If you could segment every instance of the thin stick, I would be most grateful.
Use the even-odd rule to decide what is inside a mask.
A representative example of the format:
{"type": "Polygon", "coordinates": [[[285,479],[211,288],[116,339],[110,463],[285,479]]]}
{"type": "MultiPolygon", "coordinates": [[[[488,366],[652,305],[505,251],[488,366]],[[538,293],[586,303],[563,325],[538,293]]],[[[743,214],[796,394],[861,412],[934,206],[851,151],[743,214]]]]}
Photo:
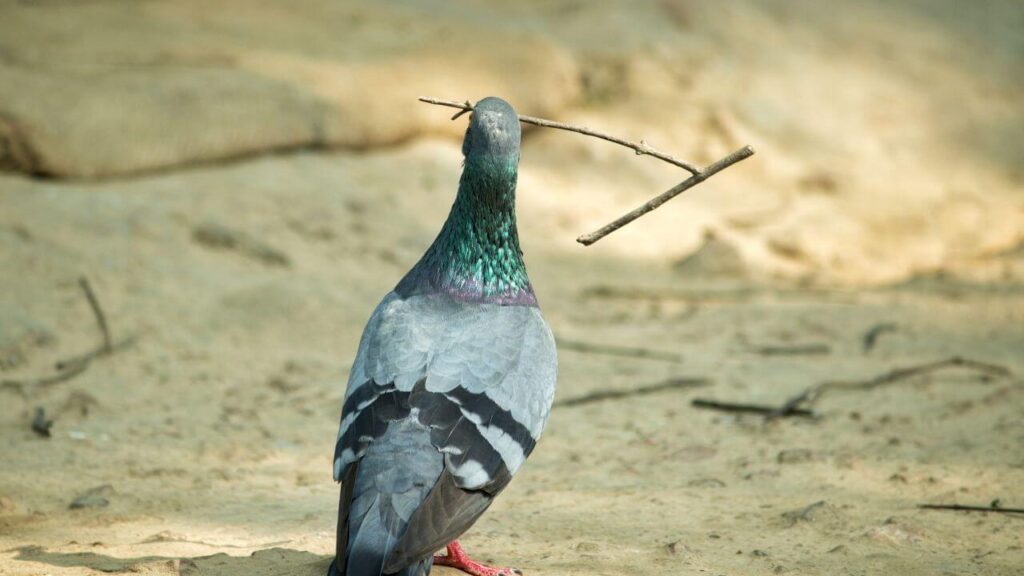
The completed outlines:
{"type": "MultiPolygon", "coordinates": [[[[524,123],[544,127],[558,129],[586,135],[602,139],[632,149],[638,155],[649,155],[684,169],[694,175],[698,175],[703,171],[694,165],[654,149],[643,140],[638,143],[632,142],[584,127],[575,126],[541,118],[520,115],[519,120],[524,123]]],[[[459,102],[420,96],[419,101],[426,103],[460,109],[461,111],[452,117],[453,120],[468,112],[472,111],[473,107],[469,101],[459,102]]]]}
{"type": "Polygon", "coordinates": [[[84,372],[88,366],[88,362],[83,362],[79,363],[66,363],[65,367],[55,374],[48,376],[27,380],[18,380],[6,379],[0,382],[0,389],[5,389],[10,388],[24,395],[26,388],[39,387],[45,387],[68,380],[84,372]]]}
{"type": "Polygon", "coordinates": [[[963,367],[984,373],[989,376],[1002,377],[1011,375],[1010,370],[1004,367],[955,356],[946,359],[905,368],[897,368],[878,376],[862,381],[830,381],[817,384],[808,388],[786,401],[783,405],[766,416],[768,420],[788,415],[802,403],[815,401],[825,390],[841,388],[868,390],[887,384],[951,367],[963,367]]]}
{"type": "Polygon", "coordinates": [[[95,349],[80,355],[61,360],[55,363],[55,368],[59,371],[67,370],[80,365],[85,364],[86,365],[95,359],[105,356],[134,344],[135,338],[130,337],[113,344],[108,348],[104,345],[101,345],[95,349]]]}
{"type": "Polygon", "coordinates": [[[99,346],[88,352],[55,362],[56,374],[28,380],[16,380],[6,379],[0,382],[0,389],[13,389],[24,395],[26,388],[45,387],[66,381],[84,372],[94,359],[105,356],[130,345],[134,342],[134,338],[129,338],[114,344],[103,310],[86,277],[80,277],[79,284],[89,304],[102,336],[102,341],[99,346]]]}
{"type": "Polygon", "coordinates": [[[702,387],[712,382],[705,378],[673,378],[651,385],[629,390],[600,390],[584,395],[557,401],[553,403],[555,407],[569,407],[636,396],[641,396],[669,390],[684,389],[702,387]]]}
{"type": "MultiPolygon", "coordinates": [[[[688,171],[693,176],[598,230],[578,237],[576,242],[588,246],[642,216],[656,209],[669,200],[734,164],[752,156],[755,152],[751,146],[747,145],[705,168],[700,167],[654,149],[643,140],[638,143],[629,141],[584,127],[571,125],[540,118],[520,115],[519,120],[524,123],[573,132],[594,137],[632,149],[638,155],[646,155],[654,157],[688,171]]],[[[420,96],[419,101],[426,103],[454,108],[460,110],[451,118],[453,120],[474,109],[469,101],[460,102],[420,96]]]]}
{"type": "Polygon", "coordinates": [[[787,346],[783,345],[772,345],[757,347],[752,349],[753,352],[762,355],[769,356],[810,355],[826,355],[831,353],[831,348],[828,344],[820,343],[800,345],[787,346]]]}
{"type": "Polygon", "coordinates": [[[570,350],[583,353],[588,353],[631,358],[636,358],[674,362],[683,362],[682,356],[671,352],[641,348],[599,344],[557,338],[556,341],[559,348],[565,350],[570,350]]]}
{"type": "Polygon", "coordinates": [[[79,277],[79,285],[84,292],[102,334],[103,340],[103,349],[108,351],[112,349],[112,341],[110,332],[103,311],[93,290],[88,280],[84,277],[79,277]]]}
{"type": "MultiPolygon", "coordinates": [[[[691,405],[695,407],[700,408],[739,413],[752,413],[765,415],[769,415],[777,409],[772,406],[723,402],[707,399],[698,398],[691,401],[691,405]]],[[[817,416],[813,411],[799,408],[795,408],[785,414],[785,416],[797,416],[813,418],[817,416]]]]}
{"type": "Polygon", "coordinates": [[[936,504],[919,504],[918,508],[924,509],[943,510],[970,511],[990,512],[1001,513],[1024,514],[1024,509],[1018,508],[1007,508],[988,506],[977,506],[953,504],[948,505],[936,504]]]}
{"type": "Polygon", "coordinates": [[[863,352],[866,354],[870,352],[875,346],[880,336],[885,333],[896,331],[898,327],[895,323],[887,322],[884,323],[876,324],[865,333],[862,340],[863,344],[863,352]]]}
{"type": "Polygon", "coordinates": [[[695,175],[677,185],[626,214],[595,231],[577,238],[577,242],[586,246],[591,245],[611,233],[630,223],[640,217],[656,209],[669,200],[734,164],[748,158],[754,154],[753,148],[748,145],[734,152],[722,159],[708,166],[695,175]]]}
{"type": "Polygon", "coordinates": [[[86,297],[102,335],[102,343],[98,348],[81,355],[59,361],[55,365],[56,370],[61,371],[69,367],[87,363],[97,357],[108,354],[114,350],[111,334],[102,308],[87,278],[80,276],[78,282],[86,297]]]}

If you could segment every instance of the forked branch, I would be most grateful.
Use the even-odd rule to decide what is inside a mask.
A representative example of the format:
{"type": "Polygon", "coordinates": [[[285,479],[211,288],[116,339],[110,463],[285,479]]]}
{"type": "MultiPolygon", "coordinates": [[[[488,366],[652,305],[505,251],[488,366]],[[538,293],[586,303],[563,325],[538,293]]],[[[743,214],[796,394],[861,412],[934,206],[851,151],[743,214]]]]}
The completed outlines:
{"type": "Polygon", "coordinates": [[[101,341],[98,346],[82,354],[55,362],[55,373],[50,375],[28,380],[19,380],[5,379],[0,382],[0,389],[12,389],[24,395],[29,388],[43,388],[66,381],[84,372],[90,365],[93,360],[109,355],[133,343],[135,338],[129,338],[118,342],[114,342],[103,310],[89,282],[85,277],[80,277],[78,283],[89,305],[101,334],[101,341]]]}
{"type": "Polygon", "coordinates": [[[766,415],[767,421],[793,414],[801,405],[812,403],[826,391],[833,389],[850,389],[867,390],[953,367],[961,367],[978,372],[990,377],[1005,377],[1011,374],[1010,370],[1002,366],[976,361],[958,356],[954,356],[946,359],[908,367],[894,369],[886,373],[866,380],[854,381],[827,381],[812,386],[787,400],[783,405],[766,415]]]}
{"type": "MultiPolygon", "coordinates": [[[[669,200],[728,167],[753,155],[755,150],[749,145],[739,149],[722,159],[704,168],[695,165],[659,151],[650,146],[643,140],[638,143],[629,141],[585,127],[576,126],[540,118],[520,115],[519,120],[524,123],[573,132],[602,139],[631,149],[638,155],[646,155],[654,157],[688,171],[693,176],[596,231],[578,237],[577,242],[588,246],[649,212],[653,211],[669,200]]],[[[453,116],[453,120],[474,109],[469,101],[459,102],[426,97],[419,97],[421,102],[458,109],[458,113],[453,116]]]]}

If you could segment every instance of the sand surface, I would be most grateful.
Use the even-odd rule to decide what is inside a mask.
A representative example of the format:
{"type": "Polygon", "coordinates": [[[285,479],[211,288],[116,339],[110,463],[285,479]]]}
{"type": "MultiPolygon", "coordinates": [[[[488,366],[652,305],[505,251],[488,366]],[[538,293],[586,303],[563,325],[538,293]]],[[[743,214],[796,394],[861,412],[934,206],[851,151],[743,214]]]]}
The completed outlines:
{"type": "Polygon", "coordinates": [[[748,142],[759,154],[589,249],[572,240],[680,180],[679,170],[579,136],[533,131],[525,136],[519,191],[519,225],[531,278],[560,345],[559,403],[531,461],[463,541],[474,555],[536,575],[787,574],[1010,575],[1024,573],[1024,515],[922,510],[924,502],[1024,507],[1024,205],[1021,8],[992,0],[966,12],[956,2],[830,3],[738,2],[549,3],[500,8],[479,2],[431,12],[405,2],[379,13],[363,8],[363,22],[403,22],[395,30],[355,26],[350,5],[334,10],[170,3],[3,3],[0,31],[0,188],[0,381],[51,375],[54,362],[96,347],[100,335],[76,279],[86,275],[101,302],[116,342],[133,341],[67,382],[0,388],[0,574],[322,575],[333,551],[337,493],[330,462],[346,375],[366,317],[433,239],[449,208],[459,176],[461,120],[411,100],[421,93],[455,99],[505,94],[524,112],[600,127],[704,164],[748,142]],[[692,408],[693,398],[774,405],[816,382],[859,381],[956,356],[999,368],[952,367],[865,389],[827,391],[812,404],[818,417],[777,420],[692,408]],[[37,406],[53,421],[50,438],[31,431],[37,406]],[[329,31],[337,23],[360,41],[339,49],[329,31]],[[648,358],[610,354],[602,346],[649,349],[648,358]],[[361,108],[367,96],[384,91],[385,103],[361,108]],[[423,48],[451,36],[450,53],[423,48]],[[480,55],[461,48],[487,36],[480,55]],[[122,34],[103,33],[116,13],[122,34]],[[178,120],[152,114],[182,106],[178,120]]]}

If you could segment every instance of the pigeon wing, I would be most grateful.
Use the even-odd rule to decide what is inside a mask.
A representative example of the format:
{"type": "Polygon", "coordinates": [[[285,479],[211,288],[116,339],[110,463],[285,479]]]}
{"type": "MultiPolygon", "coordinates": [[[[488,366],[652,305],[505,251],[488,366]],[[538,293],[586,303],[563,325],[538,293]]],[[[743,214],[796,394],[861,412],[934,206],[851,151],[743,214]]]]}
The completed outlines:
{"type": "Polygon", "coordinates": [[[340,479],[348,468],[362,457],[368,445],[383,434],[390,422],[413,415],[430,430],[432,444],[444,457],[444,471],[414,515],[385,569],[404,566],[444,546],[468,528],[486,509],[531,452],[547,420],[554,391],[557,361],[552,334],[536,308],[461,303],[435,296],[416,296],[404,299],[389,294],[370,318],[350,378],[335,455],[335,479],[340,479]]]}

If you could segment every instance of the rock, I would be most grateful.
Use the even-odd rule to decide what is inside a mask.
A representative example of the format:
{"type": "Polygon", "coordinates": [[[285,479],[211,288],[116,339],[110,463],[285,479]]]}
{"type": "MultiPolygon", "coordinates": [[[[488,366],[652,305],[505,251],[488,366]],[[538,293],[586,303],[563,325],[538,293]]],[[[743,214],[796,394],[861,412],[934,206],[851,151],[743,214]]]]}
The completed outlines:
{"type": "Polygon", "coordinates": [[[795,525],[801,522],[813,522],[819,510],[826,506],[826,501],[819,501],[799,509],[789,511],[782,514],[783,518],[789,521],[790,526],[795,525]]]}
{"type": "Polygon", "coordinates": [[[0,168],[63,178],[103,177],[275,151],[314,147],[358,148],[394,144],[428,132],[460,133],[465,124],[448,122],[450,113],[415,101],[421,95],[476,99],[496,93],[505,97],[526,113],[553,116],[580,92],[575,60],[538,34],[526,33],[492,10],[490,18],[475,11],[428,10],[398,5],[350,7],[328,0],[310,0],[282,12],[272,6],[172,3],[157,8],[142,5],[66,4],[58,8],[22,3],[4,8],[0,34],[0,168]]]}
{"type": "Polygon", "coordinates": [[[36,407],[34,417],[31,424],[32,431],[41,436],[47,438],[51,437],[51,429],[53,425],[53,420],[46,418],[45,408],[41,407],[36,407]]]}
{"type": "Polygon", "coordinates": [[[706,488],[711,488],[726,487],[726,483],[716,478],[705,477],[703,478],[696,478],[688,482],[687,486],[691,487],[706,488]]]}
{"type": "Polygon", "coordinates": [[[718,450],[714,446],[694,444],[689,446],[684,447],[674,452],[671,457],[683,462],[693,462],[705,460],[715,456],[718,450]]]}
{"type": "Polygon", "coordinates": [[[831,554],[835,553],[839,553],[846,554],[849,548],[845,545],[840,544],[835,546],[827,551],[831,554]]]}
{"type": "Polygon", "coordinates": [[[708,230],[705,235],[703,244],[695,251],[677,262],[674,267],[677,272],[697,278],[746,277],[746,266],[740,253],[732,244],[720,239],[712,232],[708,230]]]}
{"type": "Polygon", "coordinates": [[[814,459],[814,455],[812,451],[805,449],[787,449],[779,452],[777,456],[777,462],[780,464],[786,464],[803,463],[811,461],[814,459]]]}
{"type": "Polygon", "coordinates": [[[91,411],[99,407],[100,403],[96,397],[89,393],[81,390],[72,390],[60,407],[56,412],[58,416],[68,416],[82,418],[87,417],[91,411]]]}
{"type": "Polygon", "coordinates": [[[924,536],[922,531],[915,527],[891,518],[886,520],[884,524],[880,526],[869,528],[864,534],[865,537],[880,542],[899,545],[904,544],[915,544],[921,542],[924,536]]]}
{"type": "Polygon", "coordinates": [[[110,504],[108,497],[114,495],[114,490],[112,486],[108,484],[93,488],[76,497],[71,503],[69,507],[71,509],[97,508],[106,507],[110,504]]]}
{"type": "Polygon", "coordinates": [[[229,250],[234,251],[244,256],[270,266],[276,266],[287,267],[291,266],[291,260],[288,255],[270,246],[261,240],[242,231],[224,226],[217,223],[205,223],[194,228],[192,236],[194,241],[207,248],[229,250]]]}
{"type": "Polygon", "coordinates": [[[602,547],[600,545],[594,542],[586,541],[581,541],[574,545],[573,549],[579,552],[586,552],[591,553],[599,551],[602,547]]]}

